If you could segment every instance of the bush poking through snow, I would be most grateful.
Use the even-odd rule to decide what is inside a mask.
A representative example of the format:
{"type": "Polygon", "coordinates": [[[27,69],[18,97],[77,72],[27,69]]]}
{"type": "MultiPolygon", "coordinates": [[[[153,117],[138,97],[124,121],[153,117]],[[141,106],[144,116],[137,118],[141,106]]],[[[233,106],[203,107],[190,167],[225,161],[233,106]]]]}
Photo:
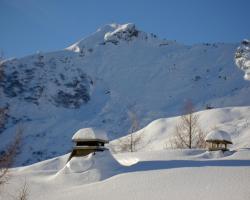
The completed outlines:
{"type": "Polygon", "coordinates": [[[21,188],[17,197],[17,198],[14,199],[18,200],[28,200],[29,191],[28,186],[26,180],[25,181],[21,188]]]}

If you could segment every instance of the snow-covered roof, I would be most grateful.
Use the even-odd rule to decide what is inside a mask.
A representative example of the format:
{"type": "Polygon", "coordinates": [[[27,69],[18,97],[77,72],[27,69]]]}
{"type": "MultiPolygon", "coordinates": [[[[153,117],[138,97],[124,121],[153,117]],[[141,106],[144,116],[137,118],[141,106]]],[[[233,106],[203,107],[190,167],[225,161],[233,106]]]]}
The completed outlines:
{"type": "Polygon", "coordinates": [[[222,130],[213,130],[215,131],[211,131],[206,137],[205,140],[208,141],[216,141],[214,140],[228,142],[232,142],[230,135],[226,132],[222,130]]]}
{"type": "Polygon", "coordinates": [[[72,139],[73,141],[86,140],[98,140],[96,139],[108,141],[108,139],[105,131],[104,131],[96,128],[90,127],[92,128],[86,128],[80,129],[73,135],[72,139]]]}

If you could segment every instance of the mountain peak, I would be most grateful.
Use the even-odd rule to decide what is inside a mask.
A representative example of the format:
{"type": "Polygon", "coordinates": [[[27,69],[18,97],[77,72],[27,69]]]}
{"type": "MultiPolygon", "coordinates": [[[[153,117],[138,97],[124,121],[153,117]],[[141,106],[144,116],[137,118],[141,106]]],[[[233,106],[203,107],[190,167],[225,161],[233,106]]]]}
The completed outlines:
{"type": "Polygon", "coordinates": [[[85,38],[81,40],[67,48],[69,50],[75,51],[76,52],[80,52],[82,48],[83,49],[87,47],[89,48],[93,48],[93,46],[103,44],[109,43],[113,43],[115,45],[122,41],[126,41],[127,42],[131,41],[136,38],[148,40],[146,39],[151,38],[156,38],[156,35],[152,34],[148,34],[142,31],[138,30],[135,24],[133,23],[120,24],[112,23],[113,24],[108,24],[100,28],[94,33],[88,37],[85,38]]]}
{"type": "Polygon", "coordinates": [[[133,37],[137,37],[139,32],[136,28],[135,25],[136,24],[130,23],[122,25],[116,25],[116,29],[113,31],[107,32],[104,36],[104,40],[107,42],[118,42],[119,39],[128,40],[129,40],[133,37]]]}

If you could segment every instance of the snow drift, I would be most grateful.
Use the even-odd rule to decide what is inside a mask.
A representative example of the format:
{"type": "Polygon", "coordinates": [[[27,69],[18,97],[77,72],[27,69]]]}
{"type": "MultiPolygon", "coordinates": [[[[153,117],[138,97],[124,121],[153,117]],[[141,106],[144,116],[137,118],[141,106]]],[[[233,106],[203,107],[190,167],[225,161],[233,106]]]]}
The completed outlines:
{"type": "Polygon", "coordinates": [[[157,199],[166,199],[166,197],[176,200],[187,198],[193,200],[202,199],[207,200],[218,199],[216,198],[232,200],[237,199],[247,200],[250,194],[248,188],[249,184],[250,164],[250,149],[242,149],[237,151],[225,153],[219,152],[208,152],[200,150],[163,150],[159,151],[117,154],[116,157],[119,161],[123,160],[137,159],[138,162],[126,167],[118,164],[110,154],[97,154],[75,159],[69,164],[57,170],[56,169],[67,156],[67,155],[32,165],[28,167],[22,167],[10,170],[13,176],[10,182],[5,188],[4,199],[8,200],[12,198],[6,194],[15,194],[22,183],[24,176],[29,186],[29,198],[38,200],[42,199],[53,200],[79,199],[83,197],[91,200],[106,199],[128,199],[145,200],[154,199],[157,195],[157,199]]]}
{"type": "Polygon", "coordinates": [[[105,152],[100,152],[92,153],[86,156],[82,157],[74,157],[61,169],[57,172],[54,178],[58,181],[62,181],[66,182],[70,180],[74,181],[76,178],[78,181],[78,185],[82,184],[100,181],[106,179],[115,175],[121,172],[122,171],[122,167],[114,158],[110,153],[109,151],[103,151],[105,152]]]}

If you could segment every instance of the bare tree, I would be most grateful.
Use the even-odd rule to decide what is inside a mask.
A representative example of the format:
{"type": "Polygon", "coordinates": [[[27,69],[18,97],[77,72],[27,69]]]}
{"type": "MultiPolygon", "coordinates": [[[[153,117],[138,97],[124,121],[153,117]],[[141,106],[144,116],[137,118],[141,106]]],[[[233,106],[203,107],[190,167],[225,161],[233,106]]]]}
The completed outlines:
{"type": "Polygon", "coordinates": [[[8,181],[9,177],[9,173],[8,175],[9,169],[13,164],[15,160],[17,154],[19,150],[23,131],[21,127],[18,127],[16,131],[16,134],[14,139],[11,144],[9,144],[5,151],[1,153],[0,158],[0,186],[4,184],[8,181]]]}
{"type": "Polygon", "coordinates": [[[111,147],[114,152],[132,152],[137,151],[137,145],[141,142],[142,136],[141,138],[141,134],[135,134],[135,132],[139,130],[139,121],[137,116],[136,113],[129,110],[128,112],[128,116],[130,121],[131,127],[130,125],[129,135],[125,137],[123,137],[117,140],[117,144],[116,144],[112,147],[111,147]]]}
{"type": "MultiPolygon", "coordinates": [[[[17,126],[16,132],[15,136],[13,140],[6,148],[6,150],[1,152],[0,156],[0,189],[3,189],[1,187],[2,186],[4,186],[9,180],[11,176],[9,172],[9,170],[13,165],[15,161],[15,159],[20,149],[23,131],[23,129],[21,126],[17,126]]],[[[27,200],[28,198],[28,188],[26,180],[25,181],[23,185],[22,185],[18,194],[18,196],[14,197],[14,199],[19,200],[27,200]]],[[[1,194],[2,191],[0,190],[0,197],[0,199],[2,195],[1,194]]]]}
{"type": "Polygon", "coordinates": [[[142,136],[137,134],[136,136],[133,132],[133,136],[131,138],[131,134],[128,136],[121,138],[117,141],[119,143],[115,145],[116,146],[111,149],[115,152],[134,152],[138,150],[137,147],[139,143],[140,145],[141,139],[142,141],[142,136]]]}
{"type": "Polygon", "coordinates": [[[205,146],[205,135],[201,129],[198,122],[199,117],[198,114],[194,114],[194,107],[191,101],[189,101],[185,104],[184,109],[184,115],[181,116],[180,122],[176,125],[175,130],[175,136],[172,142],[174,147],[177,148],[190,148],[188,149],[195,148],[204,148],[205,146]]]}
{"type": "Polygon", "coordinates": [[[138,131],[140,126],[139,125],[139,121],[137,116],[135,112],[129,111],[128,110],[128,115],[131,123],[130,132],[130,150],[131,152],[135,151],[136,146],[139,142],[140,141],[140,137],[137,135],[138,136],[134,136],[134,132],[138,131]]]}
{"type": "MultiPolygon", "coordinates": [[[[12,167],[15,161],[15,159],[20,149],[20,146],[22,138],[23,130],[22,126],[18,125],[16,131],[15,136],[11,143],[6,147],[5,151],[0,152],[0,187],[7,183],[10,177],[9,171],[10,167],[12,167]]],[[[4,106],[6,107],[0,107],[0,132],[4,129],[8,115],[8,106],[4,106]]],[[[25,179],[25,183],[22,186],[18,195],[15,199],[20,200],[27,200],[28,196],[28,187],[25,179]]],[[[0,53],[0,80],[2,80],[4,75],[4,58],[2,50],[0,53]]],[[[0,198],[1,196],[1,190],[0,192],[0,198]]],[[[2,95],[1,93],[0,96],[2,95]]]]}

